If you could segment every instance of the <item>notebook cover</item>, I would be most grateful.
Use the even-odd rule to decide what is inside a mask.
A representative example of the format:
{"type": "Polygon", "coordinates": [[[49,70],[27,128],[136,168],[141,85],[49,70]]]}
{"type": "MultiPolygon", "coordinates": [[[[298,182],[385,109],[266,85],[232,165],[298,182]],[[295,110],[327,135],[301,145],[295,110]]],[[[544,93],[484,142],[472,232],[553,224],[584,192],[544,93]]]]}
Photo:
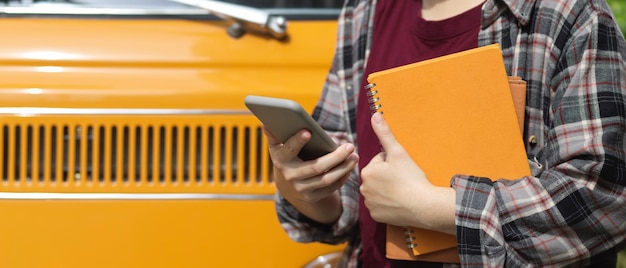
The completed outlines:
{"type": "MultiPolygon", "coordinates": [[[[437,186],[449,187],[450,179],[457,174],[472,175],[494,179],[506,178],[513,179],[530,175],[519,122],[516,112],[499,46],[491,45],[370,74],[367,81],[376,87],[371,90],[378,93],[373,97],[378,98],[379,110],[383,112],[384,116],[396,138],[423,170],[430,181],[437,186]]],[[[416,247],[412,248],[413,255],[418,256],[456,247],[456,240],[454,236],[433,231],[410,227],[414,232],[416,247]]]]}
{"type": "Polygon", "coordinates": [[[404,235],[404,228],[399,226],[387,225],[386,233],[387,237],[386,246],[386,257],[390,259],[416,261],[438,262],[447,263],[459,263],[460,261],[458,250],[456,246],[456,239],[452,236],[448,236],[449,238],[454,240],[454,246],[437,251],[418,255],[414,255],[411,249],[406,246],[406,238],[404,235]]]}
{"type": "MultiPolygon", "coordinates": [[[[411,249],[406,246],[406,239],[403,227],[388,225],[386,232],[387,237],[386,254],[388,258],[392,259],[435,262],[456,263],[460,262],[458,251],[456,247],[441,250],[426,254],[414,255],[411,249]]],[[[523,135],[524,127],[525,105],[526,93],[526,82],[519,77],[509,77],[509,85],[518,120],[520,133],[523,135]]]]}

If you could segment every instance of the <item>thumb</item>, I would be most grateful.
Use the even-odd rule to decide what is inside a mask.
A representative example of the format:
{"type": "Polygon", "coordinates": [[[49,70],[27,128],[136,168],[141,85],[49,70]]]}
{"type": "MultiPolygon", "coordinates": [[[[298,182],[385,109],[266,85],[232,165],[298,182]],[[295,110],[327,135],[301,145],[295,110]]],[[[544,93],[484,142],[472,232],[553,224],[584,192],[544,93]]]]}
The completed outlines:
{"type": "Polygon", "coordinates": [[[384,151],[388,154],[393,154],[394,152],[403,151],[403,149],[396,139],[388,125],[380,112],[376,112],[371,118],[372,127],[380,142],[382,146],[384,151]]]}

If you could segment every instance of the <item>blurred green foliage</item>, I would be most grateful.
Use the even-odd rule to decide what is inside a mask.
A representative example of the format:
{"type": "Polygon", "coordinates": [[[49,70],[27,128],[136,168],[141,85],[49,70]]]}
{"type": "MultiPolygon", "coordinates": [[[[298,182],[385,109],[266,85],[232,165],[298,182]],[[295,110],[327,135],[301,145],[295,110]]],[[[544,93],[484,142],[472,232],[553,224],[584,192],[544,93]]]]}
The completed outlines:
{"type": "Polygon", "coordinates": [[[610,6],[623,33],[626,32],[626,1],[622,0],[607,0],[610,6]]]}
{"type": "MultiPolygon", "coordinates": [[[[610,6],[623,33],[626,33],[626,1],[622,0],[607,0],[610,6]]],[[[617,268],[626,268],[626,249],[618,254],[617,268]]]]}
{"type": "MultiPolygon", "coordinates": [[[[607,0],[607,1],[611,8],[622,31],[622,33],[626,33],[626,1],[622,0],[607,0]]],[[[626,268],[626,249],[618,254],[617,268],[626,268]]]]}

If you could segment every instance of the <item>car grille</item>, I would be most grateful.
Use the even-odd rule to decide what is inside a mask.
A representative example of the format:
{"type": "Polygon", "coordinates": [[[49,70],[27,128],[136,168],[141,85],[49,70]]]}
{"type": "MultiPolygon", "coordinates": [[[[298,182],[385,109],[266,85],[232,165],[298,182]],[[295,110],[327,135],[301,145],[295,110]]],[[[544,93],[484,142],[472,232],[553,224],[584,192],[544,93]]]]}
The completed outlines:
{"type": "Polygon", "coordinates": [[[268,193],[274,191],[269,175],[271,162],[267,153],[267,146],[258,121],[249,115],[220,115],[70,115],[4,116],[0,128],[0,172],[3,184],[3,191],[125,192],[189,192],[268,193]]]}

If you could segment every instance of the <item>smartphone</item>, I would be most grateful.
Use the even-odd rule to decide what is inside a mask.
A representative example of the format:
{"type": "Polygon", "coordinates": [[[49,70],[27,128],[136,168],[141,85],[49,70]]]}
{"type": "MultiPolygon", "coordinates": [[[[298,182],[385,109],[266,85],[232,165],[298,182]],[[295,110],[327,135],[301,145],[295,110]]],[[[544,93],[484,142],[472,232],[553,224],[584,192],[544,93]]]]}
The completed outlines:
{"type": "Polygon", "coordinates": [[[333,151],[337,148],[336,144],[300,104],[292,100],[286,99],[253,95],[249,95],[243,100],[248,109],[283,143],[302,129],[306,129],[311,132],[311,139],[302,149],[298,155],[302,160],[312,160],[333,151]]]}

